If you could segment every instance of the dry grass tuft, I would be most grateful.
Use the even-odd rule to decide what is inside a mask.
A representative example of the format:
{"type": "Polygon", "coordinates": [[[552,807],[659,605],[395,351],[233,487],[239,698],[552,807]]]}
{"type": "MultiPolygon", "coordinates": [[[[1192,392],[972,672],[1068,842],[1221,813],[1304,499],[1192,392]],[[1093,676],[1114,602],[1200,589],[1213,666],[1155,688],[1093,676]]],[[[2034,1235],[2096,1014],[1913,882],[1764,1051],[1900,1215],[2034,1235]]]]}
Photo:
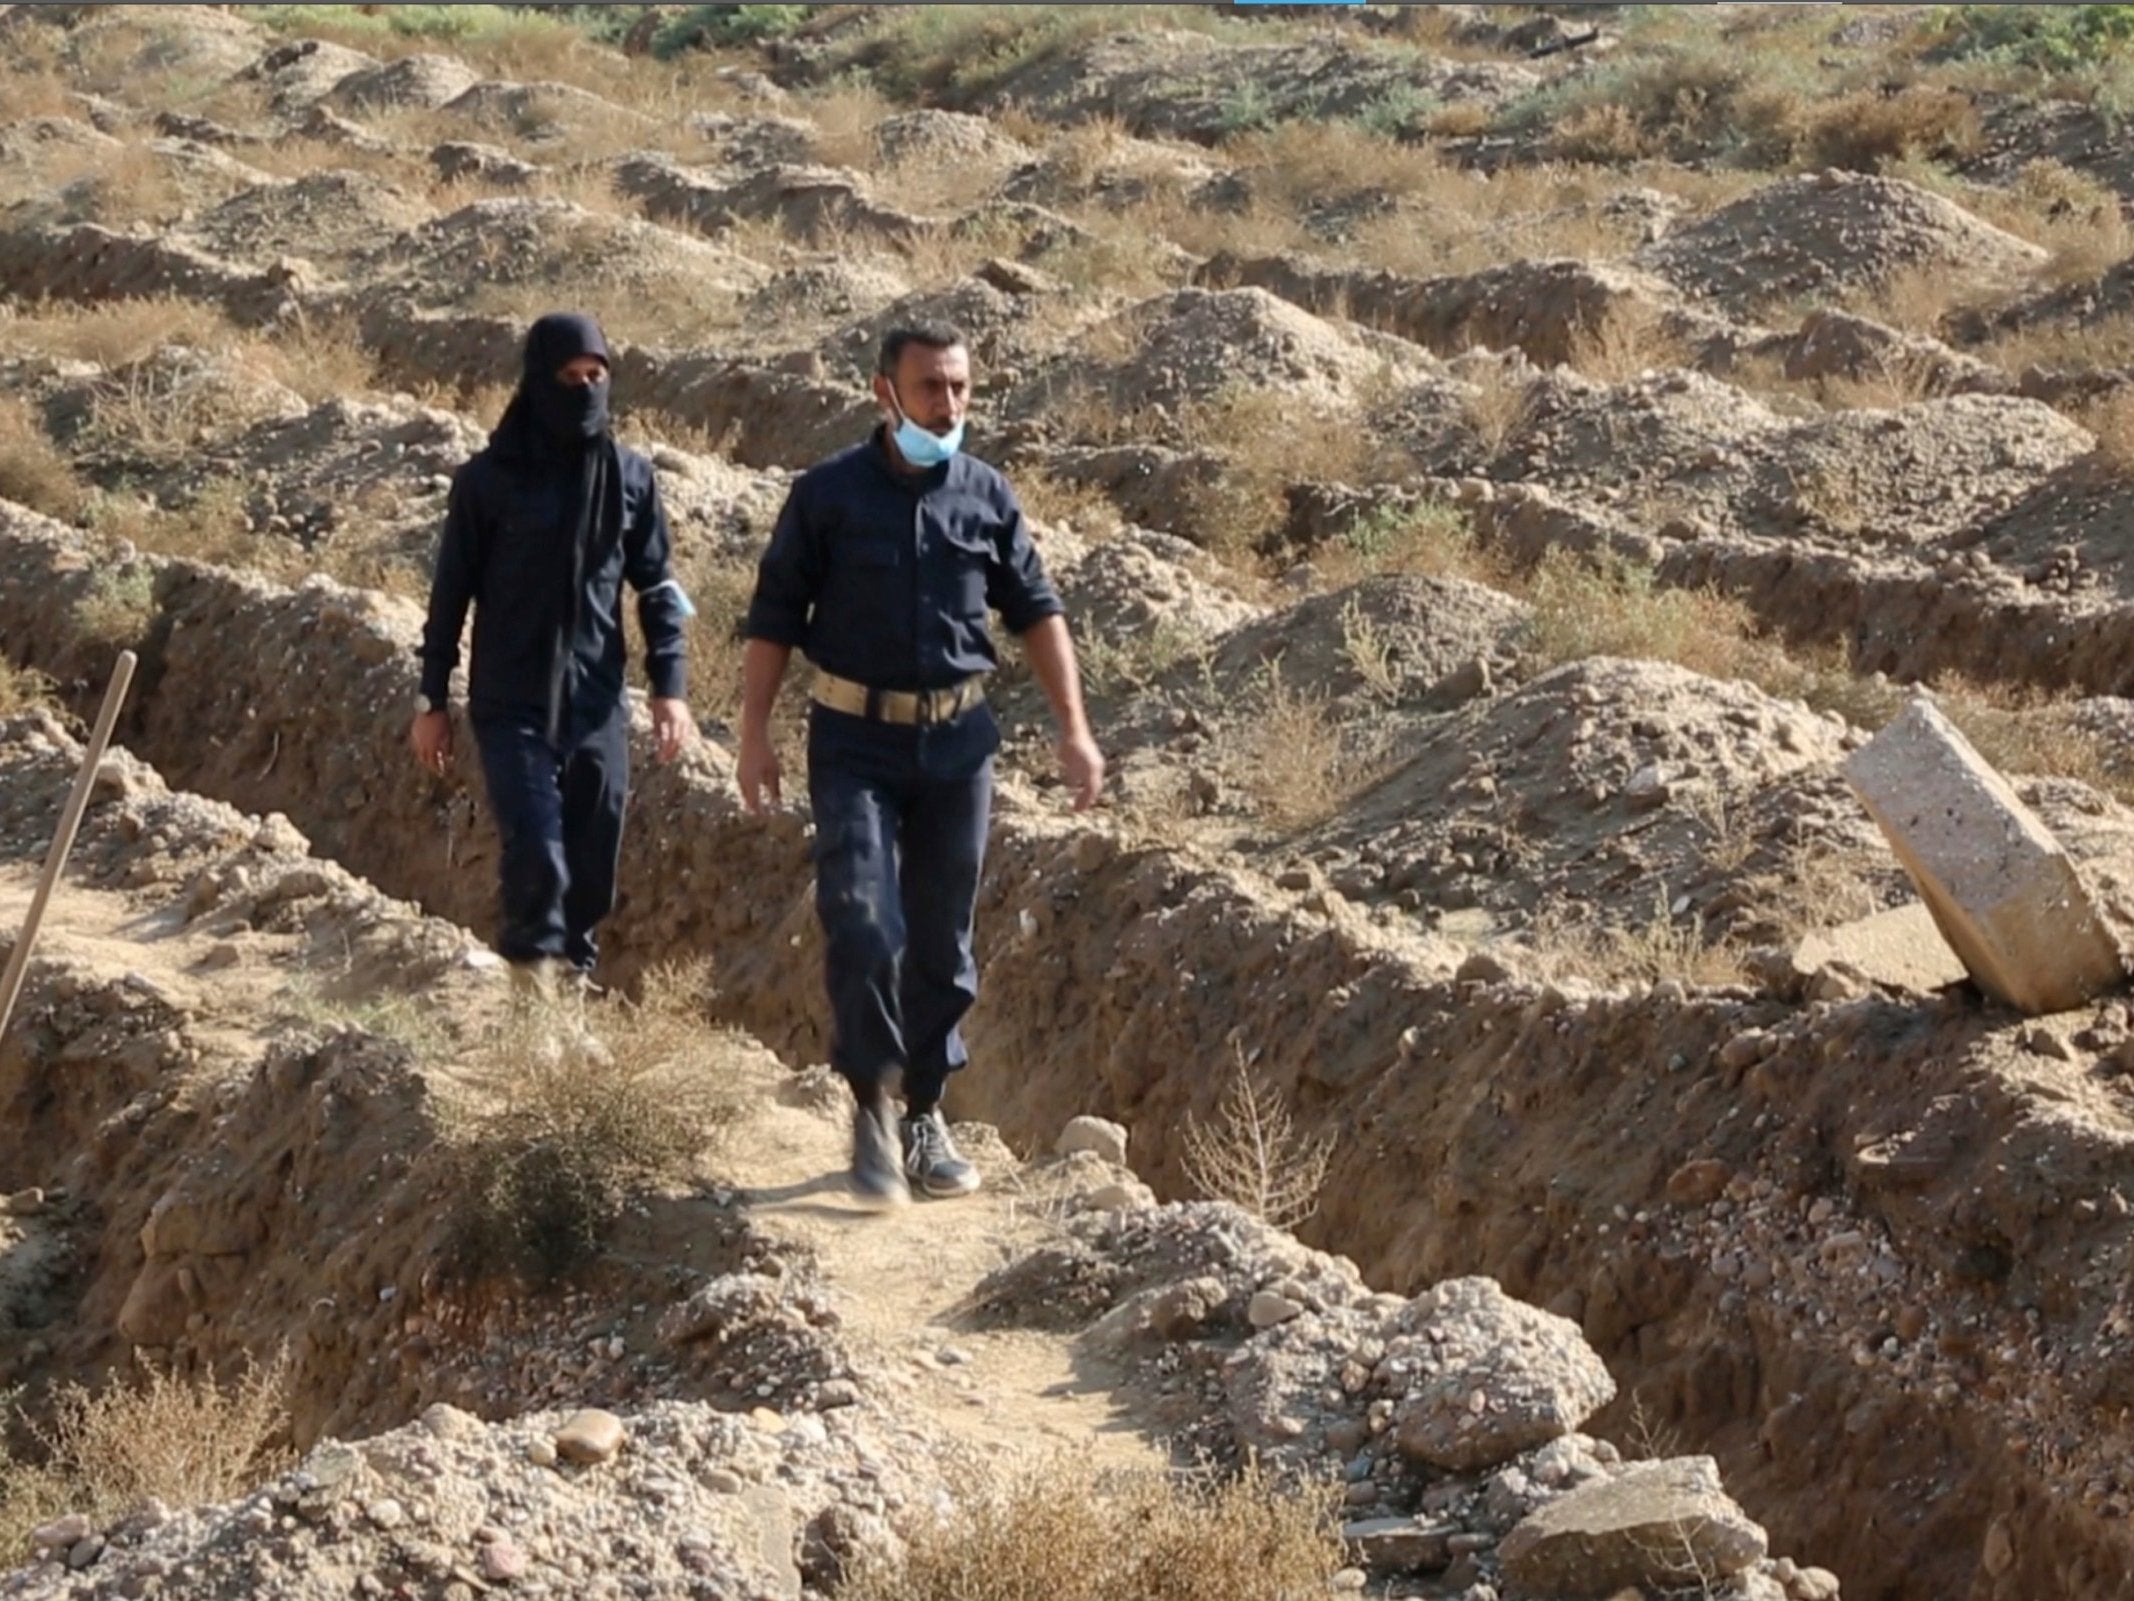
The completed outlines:
{"type": "Polygon", "coordinates": [[[15,1463],[0,1454],[0,1550],[22,1555],[32,1529],[63,1510],[82,1513],[100,1526],[117,1520],[152,1499],[178,1509],[230,1500],[291,1462],[285,1443],[289,1372],[286,1351],[263,1368],[249,1363],[242,1378],[230,1388],[148,1367],[142,1380],[93,1392],[73,1382],[56,1388],[49,1426],[31,1428],[46,1457],[39,1465],[15,1463]]]}
{"type": "Polygon", "coordinates": [[[1564,551],[1552,551],[1533,571],[1526,587],[1532,608],[1528,647],[1540,661],[1553,665],[1601,656],[1670,662],[1713,677],[1751,677],[1774,649],[1757,637],[1753,616],[1742,602],[1713,591],[1661,587],[1648,569],[1616,561],[1593,562],[1564,551]]]}
{"type": "Polygon", "coordinates": [[[1948,88],[1914,84],[1890,96],[1864,89],[1817,105],[1807,117],[1802,141],[1806,158],[1815,165],[1873,172],[1910,162],[1954,162],[1975,154],[1983,142],[1983,126],[1970,96],[1948,88]]]}
{"type": "Polygon", "coordinates": [[[1297,1132],[1281,1092],[1252,1070],[1242,1050],[1232,1043],[1237,1073],[1217,1107],[1213,1123],[1205,1126],[1189,1113],[1183,1136],[1182,1164],[1189,1183],[1206,1198],[1234,1203],[1276,1229],[1293,1229],[1316,1212],[1333,1150],[1332,1135],[1308,1137],[1297,1132]]]}
{"type": "Polygon", "coordinates": [[[562,1273],[596,1248],[634,1193],[688,1182],[740,1115],[741,1101],[719,1071],[724,1042],[703,1009],[709,970],[700,963],[659,968],[644,977],[642,999],[583,1002],[567,996],[513,1012],[474,1076],[493,1104],[473,1116],[455,1141],[467,1202],[463,1241],[476,1261],[506,1261],[552,1275],[562,1273]],[[608,1059],[571,1041],[581,1028],[602,1046],[608,1059]]]}
{"type": "Polygon", "coordinates": [[[1544,979],[1578,978],[1612,987],[1649,984],[1671,978],[1696,986],[1727,986],[1750,981],[1743,951],[1726,942],[1707,939],[1700,915],[1680,919],[1671,914],[1664,891],[1660,891],[1646,920],[1626,926],[1571,919],[1556,907],[1545,908],[1532,922],[1526,935],[1535,975],[1544,979]]]}
{"type": "Polygon", "coordinates": [[[71,522],[80,514],[86,496],[69,462],[48,437],[29,404],[13,397],[0,396],[0,500],[16,502],[53,518],[71,522]]]}
{"type": "Polygon", "coordinates": [[[1578,331],[1571,341],[1569,364],[1585,375],[1606,383],[1627,382],[1657,368],[1686,365],[1691,357],[1685,343],[1671,327],[1661,309],[1647,301],[1624,298],[1613,301],[1595,325],[1578,331]]]}
{"type": "Polygon", "coordinates": [[[1382,772],[1383,753],[1379,746],[1341,723],[1324,695],[1285,683],[1278,660],[1267,663],[1257,684],[1244,698],[1238,713],[1224,723],[1217,735],[1226,764],[1240,772],[1240,782],[1263,816],[1279,828],[1302,828],[1325,819],[1382,772]]]}
{"type": "Polygon", "coordinates": [[[901,1553],[869,1545],[856,1554],[838,1587],[842,1601],[1118,1601],[1128,1596],[1153,1601],[1319,1601],[1346,1563],[1335,1487],[1324,1483],[1284,1484],[1253,1461],[1231,1476],[1101,1473],[1083,1458],[1031,1461],[1005,1477],[991,1464],[959,1474],[949,1512],[912,1520],[901,1530],[901,1553]]]}
{"type": "MultiPolygon", "coordinates": [[[[2123,481],[2134,479],[2134,389],[2121,388],[2113,391],[2085,408],[2079,420],[2095,437],[2094,462],[2112,478],[2123,481]]],[[[0,439],[5,437],[4,427],[0,427],[0,439]]],[[[0,474],[4,474],[4,462],[0,462],[0,474]]]]}
{"type": "Polygon", "coordinates": [[[18,665],[4,656],[0,656],[0,716],[14,716],[49,703],[53,693],[53,685],[49,679],[33,669],[18,665]]]}

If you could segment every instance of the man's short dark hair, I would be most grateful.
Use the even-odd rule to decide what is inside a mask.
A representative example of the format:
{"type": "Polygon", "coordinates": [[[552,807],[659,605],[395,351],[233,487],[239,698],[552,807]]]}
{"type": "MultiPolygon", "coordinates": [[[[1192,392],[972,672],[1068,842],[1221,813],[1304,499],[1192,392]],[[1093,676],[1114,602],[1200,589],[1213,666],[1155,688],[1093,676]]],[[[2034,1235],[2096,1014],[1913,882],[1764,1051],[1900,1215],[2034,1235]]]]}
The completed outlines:
{"type": "Polygon", "coordinates": [[[894,377],[905,348],[915,344],[938,351],[963,346],[967,341],[959,328],[946,322],[930,321],[911,325],[901,325],[890,330],[883,339],[878,356],[877,373],[883,376],[894,377]]]}

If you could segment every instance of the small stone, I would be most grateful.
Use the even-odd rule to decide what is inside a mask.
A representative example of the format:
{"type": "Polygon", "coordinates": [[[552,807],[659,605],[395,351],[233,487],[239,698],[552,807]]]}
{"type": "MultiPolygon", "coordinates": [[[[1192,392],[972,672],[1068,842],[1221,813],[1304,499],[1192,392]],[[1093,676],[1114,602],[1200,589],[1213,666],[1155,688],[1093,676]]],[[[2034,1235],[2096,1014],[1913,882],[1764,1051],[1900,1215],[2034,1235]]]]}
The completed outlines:
{"type": "Polygon", "coordinates": [[[1066,1125],[1055,1144],[1055,1153],[1061,1156],[1069,1156],[1082,1151],[1089,1151],[1111,1165],[1125,1166],[1127,1162],[1128,1135],[1124,1127],[1115,1122],[1091,1116],[1081,1116],[1073,1119],[1066,1125]]]}
{"type": "Polygon", "coordinates": [[[586,1409],[575,1414],[555,1437],[555,1447],[562,1460],[583,1464],[593,1464],[608,1461],[616,1455],[624,1443],[625,1433],[622,1422],[611,1413],[598,1409],[586,1409]]]}
{"type": "Polygon", "coordinates": [[[1248,1321],[1254,1329],[1263,1330],[1291,1321],[1302,1314],[1303,1308],[1290,1298],[1272,1291],[1259,1291],[1253,1297],[1248,1308],[1248,1321]]]}
{"type": "Polygon", "coordinates": [[[479,1552],[478,1567],[482,1577],[491,1582],[505,1582],[524,1576],[528,1566],[528,1560],[524,1550],[508,1537],[486,1543],[479,1552]]]}
{"type": "Polygon", "coordinates": [[[1137,1181],[1108,1184],[1091,1192],[1086,1199],[1087,1206],[1093,1210],[1108,1211],[1136,1210],[1153,1206],[1156,1201],[1152,1190],[1137,1181]]]}
{"type": "Polygon", "coordinates": [[[365,1515],[376,1527],[389,1530],[401,1526],[406,1520],[406,1511],[398,1501],[386,1497],[365,1505],[365,1515]]]}
{"type": "Polygon", "coordinates": [[[819,1406],[827,1410],[855,1406],[860,1400],[859,1388],[851,1379],[833,1379],[822,1385],[818,1393],[819,1406]]]}
{"type": "Polygon", "coordinates": [[[99,1536],[92,1534],[72,1545],[67,1556],[67,1566],[74,1571],[82,1571],[95,1564],[105,1552],[106,1542],[99,1536]]]}
{"type": "Polygon", "coordinates": [[[1687,1162],[1677,1169],[1667,1182],[1666,1198],[1674,1204],[1686,1206],[1703,1206],[1716,1201],[1724,1192],[1731,1173],[1726,1163],[1707,1159],[1687,1162]]]}
{"type": "Polygon", "coordinates": [[[714,1493],[729,1495],[739,1494],[743,1490],[745,1482],[740,1475],[727,1468],[713,1468],[704,1475],[704,1485],[714,1493]]]}
{"type": "Polygon", "coordinates": [[[41,1188],[30,1187],[10,1195],[0,1207],[7,1215],[19,1218],[37,1217],[45,1210],[47,1202],[46,1194],[41,1188]]]}
{"type": "Polygon", "coordinates": [[[556,1444],[551,1439],[541,1438],[530,1442],[527,1451],[527,1460],[534,1465],[542,1467],[553,1467],[558,1461],[558,1452],[556,1444]]]}
{"type": "Polygon", "coordinates": [[[1841,1591],[1840,1581],[1835,1573],[1820,1567],[1809,1567],[1799,1570],[1792,1587],[1794,1595],[1801,1601],[1837,1601],[1841,1591]]]}
{"type": "Polygon", "coordinates": [[[89,1519],[82,1514],[70,1514],[38,1527],[31,1536],[33,1545],[50,1550],[71,1547],[88,1536],[92,1529],[89,1519]]]}

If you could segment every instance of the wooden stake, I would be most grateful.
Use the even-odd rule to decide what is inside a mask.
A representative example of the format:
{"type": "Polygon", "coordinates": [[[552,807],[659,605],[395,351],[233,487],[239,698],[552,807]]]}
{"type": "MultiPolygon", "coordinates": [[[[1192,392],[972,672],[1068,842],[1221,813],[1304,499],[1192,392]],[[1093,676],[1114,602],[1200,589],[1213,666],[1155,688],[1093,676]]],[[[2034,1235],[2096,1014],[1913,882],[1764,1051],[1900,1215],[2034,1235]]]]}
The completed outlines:
{"type": "Polygon", "coordinates": [[[4,977],[0,979],[0,1037],[4,1035],[26,976],[30,954],[49,899],[56,888],[88,801],[95,779],[137,664],[134,651],[120,652],[94,729],[65,807],[22,929],[15,942],[4,977]]]}

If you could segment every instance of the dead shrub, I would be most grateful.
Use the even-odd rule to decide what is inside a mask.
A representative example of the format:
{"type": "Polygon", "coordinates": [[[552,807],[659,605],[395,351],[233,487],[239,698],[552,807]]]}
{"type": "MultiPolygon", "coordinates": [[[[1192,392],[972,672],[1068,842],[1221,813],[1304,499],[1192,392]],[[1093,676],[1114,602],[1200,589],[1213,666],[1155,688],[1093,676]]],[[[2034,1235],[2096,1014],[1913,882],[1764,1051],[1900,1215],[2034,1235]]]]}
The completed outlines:
{"type": "Polygon", "coordinates": [[[1626,925],[1605,923],[1589,918],[1572,919],[1556,907],[1547,908],[1530,924],[1526,938],[1536,975],[1546,980],[1577,978],[1607,986],[1647,985],[1669,978],[1702,988],[1748,982],[1745,953],[1727,942],[1707,939],[1701,916],[1677,918],[1670,910],[1664,889],[1656,892],[1653,910],[1643,921],[1626,925]]]}
{"type": "Polygon", "coordinates": [[[1240,1046],[1232,1044],[1236,1075],[1217,1105],[1213,1122],[1205,1125],[1189,1113],[1182,1139],[1182,1166],[1188,1182],[1205,1198],[1233,1203],[1276,1229],[1293,1229],[1316,1212],[1333,1150],[1332,1135],[1304,1136],[1297,1131],[1282,1093],[1253,1069],[1240,1046]]]}
{"type": "Polygon", "coordinates": [[[1626,165],[1651,155],[1657,143],[1627,107],[1612,101],[1578,106],[1557,125],[1548,141],[1549,153],[1557,159],[1606,165],[1626,165]]]}
{"type": "Polygon", "coordinates": [[[1508,364],[1499,363],[1477,367],[1469,378],[1470,388],[1462,400],[1461,421],[1487,460],[1499,454],[1526,423],[1533,409],[1534,388],[1532,379],[1513,370],[1508,364]]]}
{"type": "Polygon", "coordinates": [[[1809,158],[1817,165],[1874,173],[1907,161],[1955,162],[1976,153],[1984,137],[1981,121],[1971,98],[1958,90],[1914,84],[1891,96],[1864,89],[1821,104],[1811,115],[1805,141],[1809,158]]]}
{"type": "Polygon", "coordinates": [[[30,405],[18,399],[0,395],[0,500],[12,501],[66,522],[76,519],[84,502],[84,489],[68,460],[49,439],[30,405]]]}
{"type": "MultiPolygon", "coordinates": [[[[2111,477],[2121,480],[2134,479],[2134,389],[2119,388],[2084,408],[2079,420],[2095,437],[2093,460],[2111,477]]],[[[0,428],[0,438],[4,438],[4,428],[0,428]]],[[[4,473],[4,464],[0,464],[0,473],[4,473]]]]}
{"type": "Polygon", "coordinates": [[[1324,695],[1285,683],[1279,659],[1266,663],[1235,716],[1222,726],[1217,736],[1226,764],[1239,771],[1242,785],[1264,817],[1279,828],[1300,828],[1325,819],[1380,772],[1384,752],[1367,734],[1345,727],[1324,695]]]}
{"type": "Polygon", "coordinates": [[[1313,555],[1330,569],[1329,578],[1340,584],[1367,575],[1388,574],[1456,578],[1503,588],[1509,583],[1500,563],[1482,548],[1463,509],[1449,502],[1431,500],[1412,505],[1387,505],[1359,518],[1313,555]]]}
{"type": "Polygon", "coordinates": [[[231,1500],[292,1462],[286,1444],[289,1367],[285,1350],[263,1367],[249,1361],[240,1380],[226,1388],[206,1378],[182,1379],[162,1368],[149,1365],[140,1380],[116,1383],[96,1392],[71,1382],[55,1388],[49,1424],[28,1428],[45,1453],[35,1465],[0,1459],[0,1549],[20,1555],[27,1549],[30,1530],[61,1511],[81,1512],[100,1525],[122,1518],[152,1499],[177,1509],[231,1500]]]}
{"type": "Polygon", "coordinates": [[[1757,636],[1752,615],[1742,602],[1709,589],[1662,588],[1649,569],[1611,558],[1592,559],[1555,549],[1536,566],[1526,584],[1531,609],[1527,646],[1539,660],[1552,666],[1601,656],[1669,662],[1713,677],[1751,677],[1775,652],[1757,636]]]}
{"type": "Polygon", "coordinates": [[[0,716],[14,716],[48,703],[55,691],[49,678],[33,669],[18,665],[5,656],[0,656],[0,716]]]}
{"type": "Polygon", "coordinates": [[[1571,366],[1582,373],[1605,383],[1624,383],[1659,367],[1688,365],[1688,349],[1659,308],[1647,301],[1625,298],[1612,302],[1595,324],[1578,330],[1573,336],[1568,354],[1571,366]]]}
{"type": "Polygon", "coordinates": [[[39,303],[7,322],[9,342],[17,347],[114,368],[130,366],[172,343],[213,349],[244,337],[219,309],[175,296],[106,300],[90,306],[39,303]]]}
{"type": "Polygon", "coordinates": [[[1085,1459],[1050,1457],[1025,1464],[1005,1476],[991,1463],[958,1472],[949,1511],[913,1519],[900,1529],[901,1553],[870,1545],[857,1552],[838,1586],[842,1601],[1115,1601],[1130,1597],[1143,1601],[1319,1601],[1347,1561],[1340,1530],[1337,1489],[1327,1482],[1283,1483],[1252,1460],[1234,1474],[1100,1473],[1085,1459]]]}
{"type": "Polygon", "coordinates": [[[460,1240],[474,1262],[507,1262],[554,1277],[594,1251],[635,1193],[687,1182],[740,1116],[741,1100],[719,1069],[729,1047],[703,1010],[709,968],[700,963],[663,967],[645,975],[640,1000],[557,997],[550,1003],[514,1010],[471,1077],[491,1103],[468,1117],[454,1139],[460,1185],[467,1197],[460,1240]],[[581,1029],[605,1051],[584,1048],[572,1039],[581,1029]]]}

